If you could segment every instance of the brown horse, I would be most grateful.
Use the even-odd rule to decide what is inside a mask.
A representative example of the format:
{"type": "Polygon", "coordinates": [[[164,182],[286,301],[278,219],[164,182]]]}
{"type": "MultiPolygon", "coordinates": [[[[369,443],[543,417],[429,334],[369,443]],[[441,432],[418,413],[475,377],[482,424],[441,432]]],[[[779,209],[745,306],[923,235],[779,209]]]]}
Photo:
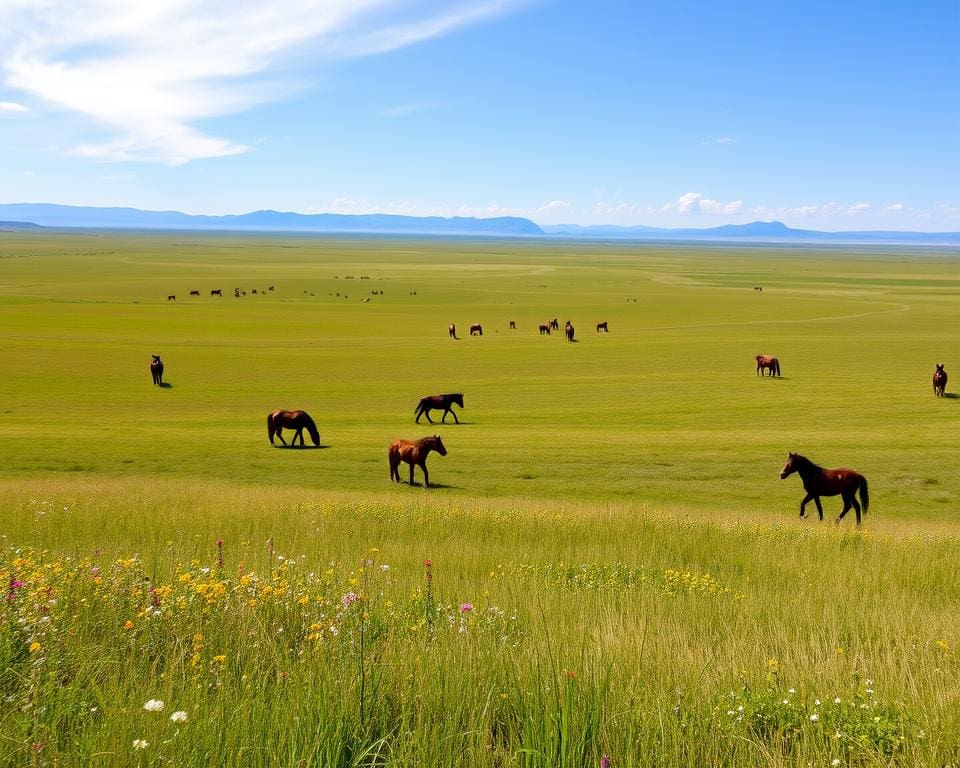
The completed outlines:
{"type": "Polygon", "coordinates": [[[416,421],[418,424],[421,416],[425,415],[430,423],[434,423],[430,417],[430,410],[443,410],[442,422],[445,422],[446,415],[449,413],[454,415],[455,422],[459,424],[456,412],[451,409],[454,404],[464,408],[463,393],[453,393],[451,394],[446,394],[427,396],[421,398],[415,410],[416,421]]]}
{"type": "Polygon", "coordinates": [[[512,330],[516,330],[516,322],[512,320],[510,321],[509,322],[509,329],[512,330]]]}
{"type": "Polygon", "coordinates": [[[481,324],[472,324],[469,331],[471,336],[476,335],[483,336],[483,330],[481,324]]]}
{"type": "Polygon", "coordinates": [[[936,397],[943,397],[945,392],[945,387],[948,381],[948,377],[944,369],[944,364],[936,364],[936,369],[933,375],[933,388],[936,397]]]}
{"type": "Polygon", "coordinates": [[[857,502],[856,494],[859,489],[863,514],[867,514],[869,503],[868,488],[866,478],[853,470],[844,468],[836,469],[825,469],[815,464],[806,457],[789,452],[787,461],[780,474],[780,478],[784,479],[795,471],[800,475],[804,488],[807,493],[800,505],[800,518],[805,517],[805,505],[812,499],[817,507],[820,520],[823,520],[823,512],[820,500],[820,496],[830,496],[841,495],[844,503],[843,510],[835,521],[839,523],[851,507],[855,510],[857,526],[861,524],[861,505],[857,502]]]}
{"type": "Polygon", "coordinates": [[[550,321],[549,322],[550,328],[553,330],[559,330],[559,323],[558,318],[555,318],[550,321]]]}
{"type": "Polygon", "coordinates": [[[304,445],[303,430],[306,429],[310,434],[314,446],[320,446],[320,435],[313,419],[305,412],[301,410],[289,410],[278,409],[267,415],[268,435],[271,445],[275,445],[274,436],[278,437],[284,446],[288,445],[282,436],[282,430],[286,428],[296,430],[289,447],[295,446],[298,438],[302,447],[304,445]]]}
{"type": "Polygon", "coordinates": [[[426,459],[431,451],[436,451],[442,456],[447,455],[447,451],[443,444],[439,435],[432,435],[413,441],[402,439],[395,439],[389,446],[388,453],[391,481],[401,482],[398,468],[401,462],[407,463],[410,467],[410,485],[414,485],[414,466],[420,466],[424,476],[424,487],[429,489],[429,477],[426,465],[426,459]]]}
{"type": "Polygon", "coordinates": [[[451,323],[448,328],[448,332],[450,337],[454,339],[457,339],[456,330],[455,324],[451,323]]]}
{"type": "Polygon", "coordinates": [[[551,335],[551,326],[548,322],[547,324],[543,324],[539,325],[539,329],[540,335],[551,335]]]}
{"type": "Polygon", "coordinates": [[[567,340],[571,342],[574,341],[574,335],[575,333],[574,328],[569,320],[565,323],[565,332],[567,340]]]}
{"type": "Polygon", "coordinates": [[[757,375],[764,376],[763,369],[769,369],[771,377],[776,376],[781,376],[780,365],[778,359],[772,356],[758,355],[755,358],[757,366],[757,375]]]}
{"type": "Polygon", "coordinates": [[[150,364],[150,369],[154,386],[162,386],[162,378],[164,367],[159,355],[152,355],[152,360],[150,364]]]}
{"type": "Polygon", "coordinates": [[[607,321],[597,323],[596,328],[596,332],[608,332],[608,325],[607,321]]]}

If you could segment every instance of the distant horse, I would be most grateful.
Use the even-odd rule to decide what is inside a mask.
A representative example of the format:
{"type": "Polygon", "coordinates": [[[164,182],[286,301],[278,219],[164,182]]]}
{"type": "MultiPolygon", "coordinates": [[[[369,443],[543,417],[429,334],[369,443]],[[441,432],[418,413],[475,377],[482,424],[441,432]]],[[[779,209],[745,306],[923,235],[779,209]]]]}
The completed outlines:
{"type": "Polygon", "coordinates": [[[176,301],[176,296],[174,295],[168,295],[167,300],[170,301],[176,301]]]}
{"type": "Polygon", "coordinates": [[[222,289],[216,289],[210,291],[210,295],[213,296],[222,296],[222,289]]]}
{"type": "Polygon", "coordinates": [[[282,430],[286,428],[296,430],[290,446],[295,446],[298,438],[302,447],[304,445],[303,432],[304,428],[308,431],[315,446],[320,446],[320,435],[313,419],[305,412],[301,410],[289,410],[278,409],[267,415],[268,435],[271,445],[274,445],[274,436],[278,437],[284,446],[288,445],[282,436],[282,430]]]}
{"type": "Polygon", "coordinates": [[[608,332],[608,325],[607,321],[596,324],[596,332],[608,332]]]}
{"type": "Polygon", "coordinates": [[[771,377],[781,375],[779,360],[775,357],[762,355],[757,355],[755,358],[757,365],[757,374],[763,376],[763,369],[769,369],[771,377]]]}
{"type": "Polygon", "coordinates": [[[190,292],[190,296],[200,296],[200,291],[198,290],[191,290],[190,292]]]}
{"type": "Polygon", "coordinates": [[[551,327],[549,323],[547,324],[543,324],[539,325],[539,329],[540,335],[551,335],[551,327]]]}
{"type": "Polygon", "coordinates": [[[807,493],[800,505],[800,517],[805,517],[805,506],[809,501],[813,500],[817,508],[820,520],[823,520],[823,512],[820,500],[820,496],[830,496],[841,495],[844,503],[843,510],[835,522],[839,523],[851,507],[855,510],[857,525],[861,524],[861,505],[857,502],[856,494],[859,489],[863,514],[867,514],[869,503],[867,479],[853,470],[844,468],[838,469],[825,469],[815,464],[805,457],[798,454],[789,453],[787,462],[780,473],[780,478],[784,479],[794,472],[799,473],[804,488],[807,493]]]}
{"type": "Polygon", "coordinates": [[[555,318],[549,322],[549,324],[552,330],[559,330],[559,322],[557,318],[555,318]]]}
{"type": "Polygon", "coordinates": [[[152,360],[150,364],[150,369],[154,386],[162,386],[162,377],[164,366],[159,355],[152,355],[152,360]]]}
{"type": "Polygon", "coordinates": [[[515,330],[516,328],[516,322],[512,320],[509,323],[509,329],[511,330],[515,330]]]}
{"type": "Polygon", "coordinates": [[[763,289],[762,286],[755,286],[754,289],[756,291],[762,292],[763,289]]]}
{"type": "Polygon", "coordinates": [[[569,320],[565,323],[565,332],[567,340],[571,342],[574,341],[574,328],[569,320]]]}
{"type": "Polygon", "coordinates": [[[267,290],[271,292],[272,292],[276,289],[275,288],[272,284],[271,286],[269,286],[267,290]]]}
{"type": "Polygon", "coordinates": [[[448,332],[450,337],[454,339],[457,339],[456,330],[455,324],[450,323],[452,324],[449,325],[448,332]]]}
{"type": "Polygon", "coordinates": [[[425,415],[430,423],[434,423],[430,417],[430,411],[442,409],[444,412],[441,421],[445,423],[446,415],[449,413],[453,415],[456,423],[460,424],[456,413],[451,409],[454,404],[464,408],[463,393],[453,393],[428,396],[421,398],[415,410],[416,422],[419,423],[421,416],[425,415]]]}
{"type": "Polygon", "coordinates": [[[447,451],[443,444],[439,435],[432,435],[415,441],[396,439],[389,445],[388,454],[391,481],[401,482],[398,468],[401,461],[410,465],[410,485],[414,484],[414,465],[420,466],[424,476],[424,487],[429,489],[429,477],[426,465],[426,459],[431,451],[436,451],[442,456],[447,455],[447,451]]]}
{"type": "Polygon", "coordinates": [[[477,335],[483,336],[483,330],[481,324],[472,324],[470,327],[470,336],[477,335]]]}
{"type": "Polygon", "coordinates": [[[936,364],[936,369],[933,375],[933,387],[935,396],[940,397],[944,396],[945,389],[948,379],[947,373],[945,372],[943,364],[936,364]]]}

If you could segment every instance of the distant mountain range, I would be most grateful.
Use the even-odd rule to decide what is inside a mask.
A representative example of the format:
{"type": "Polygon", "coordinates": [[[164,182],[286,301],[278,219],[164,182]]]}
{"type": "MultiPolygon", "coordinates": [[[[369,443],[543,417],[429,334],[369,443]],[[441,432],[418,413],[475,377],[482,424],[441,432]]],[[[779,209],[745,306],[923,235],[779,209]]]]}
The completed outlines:
{"type": "Polygon", "coordinates": [[[703,229],[689,228],[672,229],[642,226],[624,227],[609,225],[584,226],[572,224],[541,226],[523,217],[476,218],[472,217],[421,217],[375,214],[360,215],[310,214],[265,210],[239,215],[211,216],[186,214],[176,211],[148,211],[132,208],[109,208],[38,204],[0,204],[0,229],[23,229],[35,227],[114,229],[247,231],[317,233],[440,235],[510,237],[565,237],[594,239],[731,241],[938,245],[960,245],[960,232],[870,231],[828,232],[791,228],[777,221],[729,225],[703,229]]]}

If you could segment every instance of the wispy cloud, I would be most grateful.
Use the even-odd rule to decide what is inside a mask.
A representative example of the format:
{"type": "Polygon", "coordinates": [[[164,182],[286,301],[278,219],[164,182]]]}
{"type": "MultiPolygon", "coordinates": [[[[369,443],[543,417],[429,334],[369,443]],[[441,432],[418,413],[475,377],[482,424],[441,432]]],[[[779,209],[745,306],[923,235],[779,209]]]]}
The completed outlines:
{"type": "Polygon", "coordinates": [[[421,102],[404,104],[387,107],[381,110],[381,114],[386,117],[393,118],[401,118],[420,113],[434,111],[454,106],[457,102],[421,102]]]}
{"type": "Polygon", "coordinates": [[[21,113],[30,112],[29,108],[24,105],[14,102],[4,101],[0,101],[0,112],[17,113],[21,113]]]}
{"type": "Polygon", "coordinates": [[[680,214],[698,214],[702,213],[734,215],[742,209],[742,200],[736,200],[725,203],[707,198],[696,192],[688,192],[680,197],[675,204],[668,204],[667,209],[674,206],[680,214]]]}
{"type": "Polygon", "coordinates": [[[737,143],[735,139],[730,137],[721,137],[716,139],[710,140],[701,141],[701,145],[725,145],[737,143]]]}
{"type": "MultiPolygon", "coordinates": [[[[142,3],[125,0],[73,0],[69,5],[49,0],[6,0],[0,6],[0,65],[5,87],[30,94],[39,103],[86,116],[106,134],[72,148],[76,155],[103,160],[143,160],[177,165],[197,159],[229,156],[249,151],[249,146],[209,134],[197,125],[207,119],[240,112],[290,94],[303,85],[302,69],[307,61],[382,53],[432,38],[513,10],[526,0],[466,0],[456,5],[435,0],[250,0],[158,0],[142,3]]],[[[22,111],[15,102],[4,102],[6,111],[22,111]]]]}

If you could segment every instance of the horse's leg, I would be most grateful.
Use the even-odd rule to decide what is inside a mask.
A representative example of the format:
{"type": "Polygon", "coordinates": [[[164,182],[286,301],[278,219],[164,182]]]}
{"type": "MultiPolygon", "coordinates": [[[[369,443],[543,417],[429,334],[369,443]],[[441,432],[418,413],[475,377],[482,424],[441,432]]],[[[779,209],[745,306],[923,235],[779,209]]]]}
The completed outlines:
{"type": "Polygon", "coordinates": [[[855,491],[850,492],[850,501],[854,509],[856,517],[856,523],[858,527],[861,523],[861,507],[855,496],[855,491]]]}
{"type": "Polygon", "coordinates": [[[450,411],[450,413],[454,416],[455,420],[455,423],[459,424],[459,420],[455,411],[453,411],[451,406],[450,411]]]}
{"type": "Polygon", "coordinates": [[[848,494],[844,493],[842,497],[844,504],[843,508],[840,514],[836,520],[836,523],[839,524],[843,518],[847,513],[851,507],[851,500],[848,494]]]}
{"type": "Polygon", "coordinates": [[[450,409],[449,408],[445,408],[442,416],[441,423],[445,423],[446,416],[447,416],[450,411],[450,409]]]}
{"type": "Polygon", "coordinates": [[[427,469],[426,464],[424,459],[420,465],[423,472],[424,478],[424,488],[429,488],[429,478],[427,469]]]}
{"type": "Polygon", "coordinates": [[[276,430],[276,435],[284,446],[288,446],[285,440],[282,435],[282,427],[278,426],[276,430]]]}
{"type": "Polygon", "coordinates": [[[816,505],[818,512],[820,522],[824,520],[822,505],[819,496],[814,496],[813,499],[816,505]]]}
{"type": "Polygon", "coordinates": [[[409,469],[410,477],[409,483],[412,487],[414,484],[414,467],[415,465],[413,461],[409,462],[410,471],[409,469]]]}
{"type": "Polygon", "coordinates": [[[800,503],[800,516],[801,518],[805,517],[805,507],[808,502],[815,498],[812,493],[808,493],[800,503]]]}
{"type": "Polygon", "coordinates": [[[428,408],[424,410],[424,414],[428,420],[429,423],[432,424],[434,423],[431,418],[430,415],[430,409],[428,408]]]}

